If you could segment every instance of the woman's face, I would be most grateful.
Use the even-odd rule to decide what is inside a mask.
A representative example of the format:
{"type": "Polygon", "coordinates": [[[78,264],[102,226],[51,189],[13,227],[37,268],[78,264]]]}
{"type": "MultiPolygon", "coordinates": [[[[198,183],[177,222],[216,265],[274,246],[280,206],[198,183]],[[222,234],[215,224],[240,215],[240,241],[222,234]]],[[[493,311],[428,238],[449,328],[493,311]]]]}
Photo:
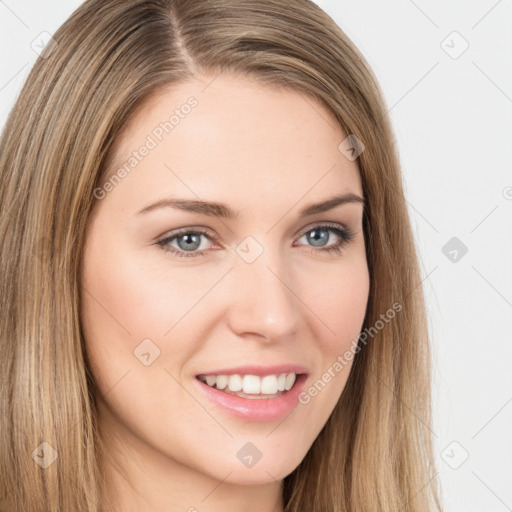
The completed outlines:
{"type": "Polygon", "coordinates": [[[369,291],[369,279],[362,226],[363,206],[358,200],[310,208],[347,193],[362,197],[362,187],[357,164],[340,152],[339,145],[347,137],[327,110],[310,98],[291,91],[266,88],[248,79],[219,77],[190,82],[162,93],[137,113],[115,144],[113,171],[126,167],[94,194],[98,199],[88,228],[82,270],[82,319],[88,357],[97,388],[99,424],[115,454],[169,474],[179,468],[181,475],[194,473],[235,484],[259,484],[284,478],[298,466],[329,417],[346,384],[352,361],[341,356],[354,348],[363,323],[369,291]],[[215,389],[197,378],[208,374],[209,382],[225,389],[215,389]],[[245,396],[235,396],[237,385],[246,390],[245,396]],[[345,240],[345,230],[352,232],[352,239],[345,240]]]}

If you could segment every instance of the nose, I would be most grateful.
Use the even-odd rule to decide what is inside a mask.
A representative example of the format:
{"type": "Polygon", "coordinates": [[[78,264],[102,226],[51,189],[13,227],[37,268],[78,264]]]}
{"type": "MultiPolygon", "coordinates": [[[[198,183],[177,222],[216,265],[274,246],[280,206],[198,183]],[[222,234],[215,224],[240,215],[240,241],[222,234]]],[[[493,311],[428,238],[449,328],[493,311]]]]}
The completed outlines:
{"type": "Polygon", "coordinates": [[[254,261],[250,263],[242,257],[237,256],[234,263],[234,267],[229,274],[229,292],[228,322],[233,332],[239,335],[258,335],[268,341],[275,341],[291,337],[296,330],[299,322],[302,303],[295,290],[298,286],[294,279],[292,271],[283,258],[278,255],[279,251],[265,248],[260,256],[254,261]]]}

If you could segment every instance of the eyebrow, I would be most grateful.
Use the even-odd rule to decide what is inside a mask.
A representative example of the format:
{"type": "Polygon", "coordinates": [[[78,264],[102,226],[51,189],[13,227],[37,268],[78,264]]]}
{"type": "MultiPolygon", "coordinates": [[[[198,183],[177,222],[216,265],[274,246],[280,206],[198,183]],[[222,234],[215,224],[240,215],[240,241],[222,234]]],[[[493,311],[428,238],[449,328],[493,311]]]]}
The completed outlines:
{"type": "MultiPolygon", "coordinates": [[[[213,202],[198,200],[187,200],[170,198],[166,198],[158,201],[145,207],[137,213],[138,215],[145,214],[156,209],[163,208],[173,208],[202,214],[214,217],[218,217],[228,219],[234,219],[238,216],[239,212],[233,210],[224,203],[213,202]]],[[[365,199],[353,193],[348,193],[335,196],[318,203],[308,205],[298,213],[301,218],[328,211],[340,205],[351,203],[361,203],[365,207],[365,199]]]]}

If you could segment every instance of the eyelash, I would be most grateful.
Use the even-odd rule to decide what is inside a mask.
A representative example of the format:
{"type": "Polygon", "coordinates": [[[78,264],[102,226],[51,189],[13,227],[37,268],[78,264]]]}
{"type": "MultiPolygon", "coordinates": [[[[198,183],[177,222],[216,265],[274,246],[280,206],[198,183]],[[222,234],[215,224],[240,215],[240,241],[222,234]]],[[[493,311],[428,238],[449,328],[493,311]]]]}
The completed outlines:
{"type": "MultiPolygon", "coordinates": [[[[304,231],[299,238],[312,231],[317,230],[325,230],[330,231],[339,236],[341,240],[336,244],[325,248],[313,249],[310,253],[316,253],[320,252],[336,254],[341,252],[344,247],[353,239],[354,234],[349,228],[343,228],[338,225],[325,224],[321,224],[304,231]]],[[[207,230],[199,229],[194,230],[185,228],[157,242],[157,243],[166,253],[170,253],[174,257],[190,257],[205,256],[204,251],[188,252],[171,247],[169,243],[182,235],[189,234],[203,235],[208,237],[214,239],[213,235],[207,230]]]]}

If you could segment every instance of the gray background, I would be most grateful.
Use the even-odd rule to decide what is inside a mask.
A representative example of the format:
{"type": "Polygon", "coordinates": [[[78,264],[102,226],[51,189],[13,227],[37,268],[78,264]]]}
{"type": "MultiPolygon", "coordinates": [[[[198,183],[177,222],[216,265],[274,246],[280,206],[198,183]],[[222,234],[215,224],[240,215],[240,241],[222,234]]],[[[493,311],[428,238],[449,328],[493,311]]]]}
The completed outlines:
{"type": "MultiPolygon", "coordinates": [[[[317,0],[366,56],[381,83],[398,141],[409,208],[420,253],[424,288],[426,293],[434,354],[434,423],[432,427],[438,468],[447,512],[502,512],[512,509],[512,385],[511,358],[512,277],[512,0],[469,2],[458,1],[366,0],[317,0]]],[[[76,0],[41,2],[22,0],[0,1],[0,124],[4,122],[37,55],[33,48],[43,32],[53,33],[81,2],[76,0]]],[[[415,416],[413,404],[406,404],[415,416]]]]}

